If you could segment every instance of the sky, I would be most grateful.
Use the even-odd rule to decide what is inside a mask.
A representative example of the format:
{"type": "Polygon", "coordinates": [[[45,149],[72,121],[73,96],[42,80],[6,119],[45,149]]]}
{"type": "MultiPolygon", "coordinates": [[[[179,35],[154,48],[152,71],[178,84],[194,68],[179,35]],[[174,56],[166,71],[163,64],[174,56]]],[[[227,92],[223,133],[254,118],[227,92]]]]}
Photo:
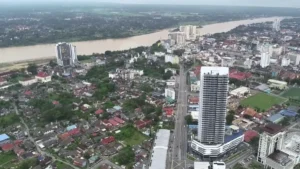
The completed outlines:
{"type": "MultiPolygon", "coordinates": [[[[63,0],[63,2],[104,2],[116,3],[143,4],[172,4],[197,5],[219,5],[238,6],[256,6],[277,7],[295,7],[300,8],[300,0],[63,0]]],[[[0,0],[0,5],[2,4],[15,3],[13,4],[34,2],[34,3],[43,1],[46,2],[62,2],[61,0],[0,0]]]]}

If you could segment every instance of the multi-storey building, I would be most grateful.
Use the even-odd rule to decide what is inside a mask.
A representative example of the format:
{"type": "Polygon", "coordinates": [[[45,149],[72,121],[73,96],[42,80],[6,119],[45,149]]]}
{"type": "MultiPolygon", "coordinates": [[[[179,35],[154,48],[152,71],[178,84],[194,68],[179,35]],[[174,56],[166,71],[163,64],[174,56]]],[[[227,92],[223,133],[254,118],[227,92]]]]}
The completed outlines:
{"type": "Polygon", "coordinates": [[[59,66],[68,67],[73,67],[77,64],[78,58],[77,60],[76,47],[71,44],[63,42],[62,43],[58,43],[56,46],[56,53],[57,63],[59,66]]]}

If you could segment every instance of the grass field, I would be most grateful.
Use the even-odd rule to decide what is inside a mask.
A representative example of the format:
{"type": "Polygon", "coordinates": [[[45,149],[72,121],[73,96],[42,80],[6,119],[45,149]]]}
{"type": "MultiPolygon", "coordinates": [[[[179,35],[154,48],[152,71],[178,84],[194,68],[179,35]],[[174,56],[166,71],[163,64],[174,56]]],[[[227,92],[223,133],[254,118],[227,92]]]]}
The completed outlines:
{"type": "Polygon", "coordinates": [[[140,144],[149,137],[145,135],[132,126],[126,126],[121,129],[120,133],[116,134],[116,138],[121,141],[123,141],[126,145],[130,145],[131,146],[140,144]]]}
{"type": "Polygon", "coordinates": [[[128,138],[126,138],[123,140],[126,144],[131,146],[140,144],[149,137],[147,137],[147,136],[143,134],[138,131],[134,131],[136,132],[132,133],[132,136],[128,138]]]}
{"type": "Polygon", "coordinates": [[[283,96],[283,97],[295,99],[300,99],[300,88],[291,88],[289,89],[281,95],[283,96]]]}
{"type": "Polygon", "coordinates": [[[261,111],[265,111],[272,107],[273,105],[281,103],[285,100],[284,99],[274,96],[264,93],[258,93],[258,94],[251,96],[243,100],[242,99],[241,105],[245,107],[247,106],[251,107],[255,109],[259,109],[261,111]]]}
{"type": "Polygon", "coordinates": [[[0,153],[0,165],[6,164],[11,162],[11,161],[16,159],[16,155],[12,152],[7,152],[9,153],[0,153]]]}

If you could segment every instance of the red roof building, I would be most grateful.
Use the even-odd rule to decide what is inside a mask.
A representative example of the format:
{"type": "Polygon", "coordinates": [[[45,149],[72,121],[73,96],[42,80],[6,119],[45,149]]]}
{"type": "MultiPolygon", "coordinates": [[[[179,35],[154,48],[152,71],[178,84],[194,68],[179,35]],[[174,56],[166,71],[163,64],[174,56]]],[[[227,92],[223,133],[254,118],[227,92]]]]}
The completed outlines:
{"type": "Polygon", "coordinates": [[[14,146],[14,144],[12,143],[9,143],[1,145],[1,149],[6,152],[12,150],[13,150],[14,146]]]}
{"type": "Polygon", "coordinates": [[[99,109],[96,111],[95,112],[96,115],[100,115],[101,114],[105,112],[103,111],[105,110],[99,109]]]}
{"type": "Polygon", "coordinates": [[[252,130],[249,130],[245,132],[244,135],[244,140],[245,142],[249,142],[254,138],[258,136],[258,133],[257,132],[252,130]]]}
{"type": "Polygon", "coordinates": [[[114,126],[118,126],[120,124],[113,119],[110,119],[108,120],[109,122],[110,123],[114,126]]]}
{"type": "Polygon", "coordinates": [[[79,134],[80,134],[80,129],[78,128],[74,128],[76,129],[73,129],[69,131],[68,132],[69,135],[72,136],[79,134]]]}
{"type": "Polygon", "coordinates": [[[103,120],[102,122],[104,126],[109,127],[107,126],[112,126],[112,124],[107,120],[103,120]]]}
{"type": "Polygon", "coordinates": [[[112,136],[108,136],[110,137],[107,137],[101,140],[101,142],[104,146],[105,145],[109,144],[115,141],[115,138],[112,136]]]}
{"type": "Polygon", "coordinates": [[[189,100],[189,104],[199,104],[199,97],[190,97],[189,100]]]}
{"type": "Polygon", "coordinates": [[[141,129],[142,129],[151,124],[152,121],[150,120],[138,120],[134,122],[136,128],[141,129]]]}
{"type": "Polygon", "coordinates": [[[29,90],[28,90],[23,93],[27,96],[29,96],[33,93],[29,90]]]}
{"type": "Polygon", "coordinates": [[[58,137],[62,140],[65,140],[70,137],[70,134],[67,132],[62,134],[58,137]]]}
{"type": "Polygon", "coordinates": [[[49,75],[47,73],[43,72],[39,72],[36,76],[42,78],[48,77],[49,75]]]}
{"type": "Polygon", "coordinates": [[[240,80],[244,80],[251,77],[252,75],[252,74],[248,72],[248,73],[241,72],[235,69],[232,69],[231,71],[230,69],[229,78],[240,80]]]}
{"type": "Polygon", "coordinates": [[[118,117],[114,117],[113,120],[121,124],[124,124],[126,122],[118,117]]]}

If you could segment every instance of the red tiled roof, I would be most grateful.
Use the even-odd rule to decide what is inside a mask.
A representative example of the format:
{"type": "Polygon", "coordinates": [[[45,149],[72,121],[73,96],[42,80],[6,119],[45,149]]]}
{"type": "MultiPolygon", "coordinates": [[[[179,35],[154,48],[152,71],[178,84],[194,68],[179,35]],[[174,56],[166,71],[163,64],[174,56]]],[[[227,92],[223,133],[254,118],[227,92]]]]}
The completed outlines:
{"type": "Polygon", "coordinates": [[[246,114],[252,117],[254,117],[257,113],[254,109],[250,108],[247,108],[244,113],[244,116],[246,114]]]}
{"type": "Polygon", "coordinates": [[[252,130],[249,130],[245,132],[244,135],[244,140],[245,142],[249,142],[254,138],[258,136],[258,133],[257,132],[252,130]]]}
{"type": "Polygon", "coordinates": [[[164,106],[163,111],[173,111],[173,108],[171,107],[165,107],[164,106]]]}
{"type": "Polygon", "coordinates": [[[46,73],[44,72],[40,72],[35,76],[43,78],[50,76],[46,73]]]}
{"type": "Polygon", "coordinates": [[[195,103],[199,103],[199,97],[190,97],[189,100],[189,102],[195,103]]]}
{"type": "Polygon", "coordinates": [[[114,126],[116,126],[120,124],[113,119],[110,119],[108,120],[109,122],[110,123],[114,126]]]}
{"type": "Polygon", "coordinates": [[[6,143],[8,144],[3,144],[1,147],[2,150],[5,151],[9,151],[13,149],[14,148],[14,144],[10,143],[6,143]]]}
{"type": "Polygon", "coordinates": [[[59,104],[59,101],[55,101],[55,99],[52,103],[52,104],[57,105],[59,104]]]}
{"type": "Polygon", "coordinates": [[[60,139],[65,140],[69,137],[70,137],[70,134],[67,132],[62,134],[59,136],[60,139]]]}
{"type": "Polygon", "coordinates": [[[252,76],[252,74],[248,72],[249,73],[240,72],[237,70],[234,69],[230,70],[229,76],[230,78],[240,80],[244,80],[252,76]]]}
{"type": "Polygon", "coordinates": [[[125,121],[117,117],[114,117],[113,120],[117,122],[122,124],[126,122],[125,121]]]}
{"type": "Polygon", "coordinates": [[[150,124],[151,124],[152,121],[150,120],[138,120],[134,122],[136,127],[139,129],[141,129],[145,127],[150,124]]]}
{"type": "Polygon", "coordinates": [[[95,113],[97,115],[102,114],[104,111],[102,109],[98,109],[95,113]]]}
{"type": "Polygon", "coordinates": [[[18,146],[19,145],[23,143],[23,141],[21,140],[16,140],[15,139],[14,144],[18,146]]]}
{"type": "Polygon", "coordinates": [[[101,143],[104,145],[106,145],[115,141],[115,138],[112,136],[108,136],[110,137],[107,137],[101,140],[101,143]]]}
{"type": "Polygon", "coordinates": [[[29,90],[28,90],[23,93],[26,95],[31,95],[33,93],[29,90]]]}
{"type": "Polygon", "coordinates": [[[71,136],[75,135],[80,133],[80,129],[79,128],[75,128],[75,129],[68,131],[68,134],[71,136]]]}

